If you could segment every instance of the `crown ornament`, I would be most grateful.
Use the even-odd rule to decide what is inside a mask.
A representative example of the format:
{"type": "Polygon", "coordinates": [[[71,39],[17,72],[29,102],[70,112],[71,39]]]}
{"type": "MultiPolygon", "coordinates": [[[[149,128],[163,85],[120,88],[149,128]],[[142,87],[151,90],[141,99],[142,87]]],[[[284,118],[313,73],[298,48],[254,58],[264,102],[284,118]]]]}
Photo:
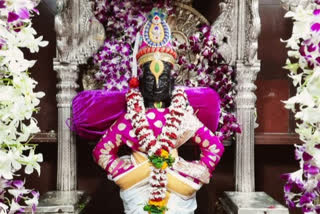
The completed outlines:
{"type": "Polygon", "coordinates": [[[148,19],[143,28],[141,32],[142,39],[142,43],[136,56],[136,58],[140,66],[150,61],[156,60],[160,60],[169,62],[174,64],[177,57],[177,53],[173,49],[171,42],[171,31],[169,26],[166,22],[167,15],[161,10],[155,7],[149,14],[148,19]]]}
{"type": "Polygon", "coordinates": [[[135,56],[133,60],[133,66],[132,77],[129,83],[130,88],[136,88],[140,85],[137,76],[137,66],[141,67],[146,63],[150,62],[150,70],[155,77],[157,84],[160,77],[164,70],[165,66],[163,62],[168,62],[174,65],[176,61],[177,57],[177,53],[173,49],[171,42],[171,31],[169,26],[166,21],[167,16],[161,9],[155,8],[149,13],[147,21],[139,34],[138,32],[136,39],[134,47],[133,56],[135,56]]]}

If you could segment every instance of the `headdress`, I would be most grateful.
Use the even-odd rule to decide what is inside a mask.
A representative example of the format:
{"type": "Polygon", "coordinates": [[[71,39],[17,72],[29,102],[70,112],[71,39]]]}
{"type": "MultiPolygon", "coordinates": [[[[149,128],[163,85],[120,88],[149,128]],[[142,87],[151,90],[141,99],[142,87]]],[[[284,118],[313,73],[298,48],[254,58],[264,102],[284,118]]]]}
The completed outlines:
{"type": "MultiPolygon", "coordinates": [[[[137,66],[140,66],[150,61],[150,70],[154,75],[157,79],[160,76],[164,68],[163,61],[173,64],[175,63],[177,57],[177,53],[173,49],[171,42],[171,31],[169,25],[165,22],[166,17],[165,13],[159,9],[155,8],[149,13],[148,19],[140,33],[138,33],[133,53],[134,57],[133,72],[133,78],[137,78],[137,66]],[[138,60],[138,65],[136,64],[138,60]],[[140,41],[141,45],[139,46],[140,41]]],[[[130,82],[130,86],[132,85],[130,82]]]]}

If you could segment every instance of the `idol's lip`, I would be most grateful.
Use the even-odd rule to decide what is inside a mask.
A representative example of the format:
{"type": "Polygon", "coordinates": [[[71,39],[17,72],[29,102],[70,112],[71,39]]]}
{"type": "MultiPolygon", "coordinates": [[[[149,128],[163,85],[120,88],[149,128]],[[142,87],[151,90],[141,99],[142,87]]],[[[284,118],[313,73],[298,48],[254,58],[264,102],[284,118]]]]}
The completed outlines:
{"type": "Polygon", "coordinates": [[[159,95],[159,94],[163,94],[165,92],[163,91],[154,91],[154,94],[159,95]]]}

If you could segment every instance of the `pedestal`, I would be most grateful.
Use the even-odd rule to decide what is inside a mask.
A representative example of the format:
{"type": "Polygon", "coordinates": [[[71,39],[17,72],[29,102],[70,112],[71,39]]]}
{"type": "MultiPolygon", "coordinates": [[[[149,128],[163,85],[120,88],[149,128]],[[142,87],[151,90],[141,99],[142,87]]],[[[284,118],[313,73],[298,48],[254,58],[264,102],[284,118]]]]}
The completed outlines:
{"type": "Polygon", "coordinates": [[[224,192],[223,197],[219,199],[223,207],[224,211],[228,214],[289,214],[288,209],[273,199],[264,192],[224,192]]]}
{"type": "MultiPolygon", "coordinates": [[[[36,211],[35,213],[38,214],[50,213],[51,214],[77,214],[81,213],[81,212],[89,202],[90,201],[90,197],[88,195],[81,191],[50,191],[52,192],[48,192],[40,197],[40,201],[36,211]]],[[[30,213],[32,212],[28,212],[26,213],[30,213]]]]}

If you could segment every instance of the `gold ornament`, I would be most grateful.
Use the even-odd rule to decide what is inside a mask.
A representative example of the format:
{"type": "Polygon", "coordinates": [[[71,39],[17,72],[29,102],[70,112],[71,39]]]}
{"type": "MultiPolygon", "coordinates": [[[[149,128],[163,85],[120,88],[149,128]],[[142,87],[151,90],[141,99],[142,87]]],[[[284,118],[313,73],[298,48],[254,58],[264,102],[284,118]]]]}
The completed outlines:
{"type": "Polygon", "coordinates": [[[155,59],[154,61],[153,59],[150,65],[150,70],[151,72],[154,76],[155,77],[157,86],[158,86],[159,77],[160,77],[164,70],[164,65],[162,61],[158,59],[155,59]]]}

